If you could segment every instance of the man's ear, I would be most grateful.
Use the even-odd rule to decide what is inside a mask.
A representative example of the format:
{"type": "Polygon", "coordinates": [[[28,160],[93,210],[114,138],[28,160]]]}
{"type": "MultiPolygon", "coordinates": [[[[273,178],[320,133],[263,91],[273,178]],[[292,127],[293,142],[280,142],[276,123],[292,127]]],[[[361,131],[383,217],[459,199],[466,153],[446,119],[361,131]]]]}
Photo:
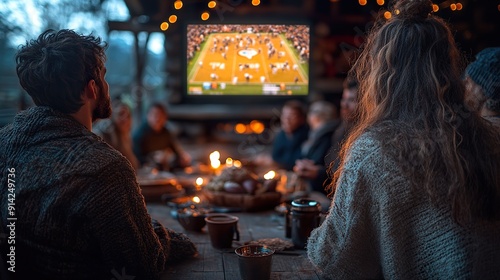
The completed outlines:
{"type": "Polygon", "coordinates": [[[97,98],[98,87],[95,81],[96,80],[90,79],[85,88],[85,97],[92,100],[96,100],[97,98]]]}

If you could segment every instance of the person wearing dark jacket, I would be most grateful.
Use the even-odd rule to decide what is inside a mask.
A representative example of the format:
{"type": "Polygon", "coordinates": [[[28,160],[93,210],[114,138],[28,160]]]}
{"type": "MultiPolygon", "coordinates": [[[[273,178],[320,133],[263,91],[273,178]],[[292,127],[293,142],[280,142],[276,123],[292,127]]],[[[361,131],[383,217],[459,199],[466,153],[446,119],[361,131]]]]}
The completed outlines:
{"type": "Polygon", "coordinates": [[[281,112],[280,123],[281,128],[276,135],[273,141],[272,152],[272,159],[279,167],[290,171],[292,170],[296,160],[301,158],[301,147],[303,142],[307,140],[309,129],[306,120],[306,110],[304,104],[297,100],[290,100],[284,104],[281,112]]]}
{"type": "Polygon", "coordinates": [[[191,162],[191,157],[188,153],[184,151],[176,137],[166,126],[168,119],[168,112],[162,104],[158,103],[153,103],[150,107],[148,111],[146,120],[141,125],[133,134],[133,149],[141,164],[151,164],[156,166],[163,170],[169,170],[173,168],[190,166],[191,162]]]}

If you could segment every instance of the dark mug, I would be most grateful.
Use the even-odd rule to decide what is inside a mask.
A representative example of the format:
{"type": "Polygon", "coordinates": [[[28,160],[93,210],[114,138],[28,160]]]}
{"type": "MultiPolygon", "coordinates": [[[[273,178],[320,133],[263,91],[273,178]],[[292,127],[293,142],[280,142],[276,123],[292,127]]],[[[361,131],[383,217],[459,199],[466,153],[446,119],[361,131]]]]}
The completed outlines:
{"type": "Polygon", "coordinates": [[[287,219],[289,219],[289,225],[291,233],[292,242],[296,248],[300,249],[304,249],[306,245],[307,239],[309,238],[311,231],[320,225],[321,213],[321,209],[320,205],[317,201],[308,199],[301,198],[294,200],[291,204],[290,213],[287,219]]]}
{"type": "Polygon", "coordinates": [[[219,249],[226,248],[231,248],[233,240],[239,241],[240,238],[237,223],[239,219],[238,217],[226,214],[211,214],[205,218],[207,225],[210,238],[212,246],[219,249]]]}

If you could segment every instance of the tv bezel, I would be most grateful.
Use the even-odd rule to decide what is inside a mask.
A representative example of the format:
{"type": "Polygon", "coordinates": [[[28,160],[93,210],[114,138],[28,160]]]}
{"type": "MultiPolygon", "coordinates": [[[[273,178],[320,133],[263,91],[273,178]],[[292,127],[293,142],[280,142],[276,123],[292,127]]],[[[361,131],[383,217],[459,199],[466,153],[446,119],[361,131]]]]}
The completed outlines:
{"type": "Polygon", "coordinates": [[[181,77],[181,83],[182,97],[180,103],[189,104],[225,104],[252,105],[261,104],[272,105],[281,104],[292,99],[305,101],[311,96],[311,85],[313,81],[312,77],[313,61],[311,54],[314,41],[312,27],[312,21],[306,17],[285,18],[281,18],[278,16],[271,18],[261,18],[257,15],[246,15],[244,18],[234,19],[225,18],[223,21],[211,20],[204,21],[200,20],[187,20],[182,23],[182,28],[181,77]],[[187,48],[188,43],[187,32],[188,25],[216,25],[222,25],[304,25],[309,26],[309,58],[307,94],[301,95],[210,95],[202,95],[188,94],[187,67],[188,69],[187,48]]]}

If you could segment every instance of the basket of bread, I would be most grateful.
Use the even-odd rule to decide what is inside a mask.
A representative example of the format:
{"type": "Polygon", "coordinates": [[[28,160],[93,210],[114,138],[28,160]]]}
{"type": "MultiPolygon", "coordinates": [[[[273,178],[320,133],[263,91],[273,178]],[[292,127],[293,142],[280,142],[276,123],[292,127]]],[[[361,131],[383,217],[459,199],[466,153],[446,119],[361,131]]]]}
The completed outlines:
{"type": "Polygon", "coordinates": [[[281,202],[281,193],[275,190],[279,179],[275,178],[269,179],[259,178],[256,174],[245,168],[232,166],[223,169],[220,175],[213,177],[211,181],[205,186],[205,195],[210,203],[217,206],[234,207],[240,208],[244,211],[258,211],[273,208],[281,202]]]}

